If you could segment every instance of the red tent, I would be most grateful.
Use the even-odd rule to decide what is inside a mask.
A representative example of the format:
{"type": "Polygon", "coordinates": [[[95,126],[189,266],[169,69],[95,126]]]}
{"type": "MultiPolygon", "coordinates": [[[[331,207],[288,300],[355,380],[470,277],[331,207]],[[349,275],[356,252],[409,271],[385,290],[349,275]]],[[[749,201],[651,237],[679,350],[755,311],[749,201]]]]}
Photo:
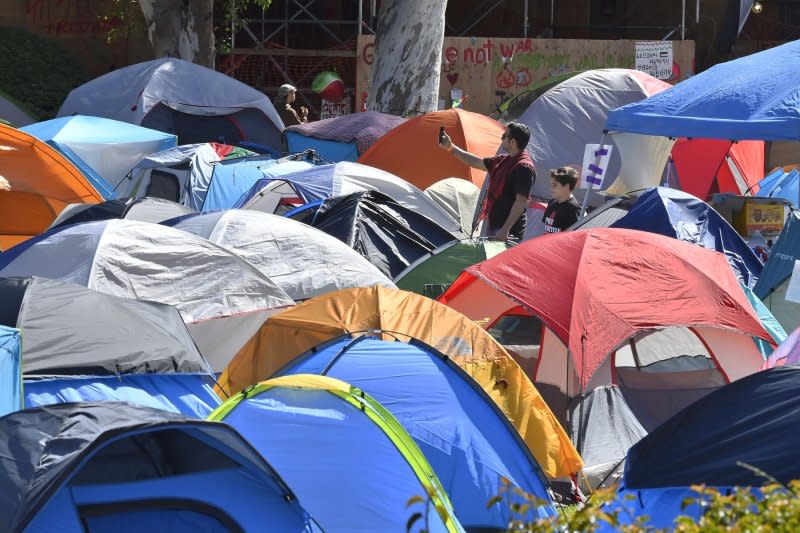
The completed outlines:
{"type": "MultiPolygon", "coordinates": [[[[630,230],[600,228],[548,235],[531,240],[467,269],[440,299],[475,319],[486,313],[504,313],[513,301],[530,310],[563,342],[572,354],[581,386],[585,387],[606,358],[624,342],[640,332],[672,326],[692,327],[712,354],[729,351],[733,345],[705,329],[724,330],[772,342],[746,298],[723,255],[700,247],[655,234],[630,230]],[[494,299],[487,290],[474,287],[485,283],[500,292],[494,299]]],[[[729,381],[758,370],[759,361],[745,360],[743,355],[721,366],[729,381]]]]}
{"type": "Polygon", "coordinates": [[[764,177],[764,162],[765,154],[763,141],[742,141],[735,143],[726,140],[706,139],[682,139],[676,141],[671,153],[681,190],[708,201],[715,192],[731,192],[735,194],[744,194],[749,191],[757,192],[756,184],[764,177]]]}

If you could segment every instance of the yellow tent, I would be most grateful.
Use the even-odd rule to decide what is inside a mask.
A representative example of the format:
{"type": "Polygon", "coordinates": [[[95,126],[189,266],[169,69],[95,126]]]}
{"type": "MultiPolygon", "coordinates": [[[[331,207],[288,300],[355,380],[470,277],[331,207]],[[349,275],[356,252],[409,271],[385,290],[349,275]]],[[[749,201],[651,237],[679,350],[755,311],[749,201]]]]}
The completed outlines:
{"type": "Polygon", "coordinates": [[[220,377],[217,392],[224,397],[268,378],[297,356],[327,341],[345,334],[379,333],[386,339],[417,339],[437,349],[455,362],[473,378],[495,402],[508,418],[526,443],[548,477],[565,477],[582,469],[580,456],[553,414],[523,371],[501,345],[475,323],[449,307],[414,293],[378,287],[341,290],[315,298],[269,318],[259,331],[231,362],[220,377]]]}
{"type": "Polygon", "coordinates": [[[68,203],[99,202],[104,200],[82,174],[63,156],[45,143],[17,129],[0,124],[0,185],[0,249],[6,249],[44,231],[68,203]]]}

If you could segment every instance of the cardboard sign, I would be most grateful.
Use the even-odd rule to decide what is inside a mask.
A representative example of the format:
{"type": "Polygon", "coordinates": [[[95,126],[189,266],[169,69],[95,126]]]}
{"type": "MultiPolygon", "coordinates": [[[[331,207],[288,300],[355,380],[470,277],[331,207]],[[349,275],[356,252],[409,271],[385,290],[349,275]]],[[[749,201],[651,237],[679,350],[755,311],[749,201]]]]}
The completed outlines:
{"type": "Polygon", "coordinates": [[[350,94],[348,94],[339,102],[334,102],[324,99],[322,101],[320,111],[320,119],[332,118],[352,113],[352,100],[350,94]]]}
{"type": "Polygon", "coordinates": [[[587,144],[585,149],[579,185],[583,189],[600,189],[602,186],[606,170],[608,166],[613,148],[611,145],[587,144]]]}
{"type": "Polygon", "coordinates": [[[652,76],[664,80],[668,80],[672,78],[673,74],[673,45],[672,41],[647,41],[645,42],[636,42],[635,51],[635,68],[652,76]]]}

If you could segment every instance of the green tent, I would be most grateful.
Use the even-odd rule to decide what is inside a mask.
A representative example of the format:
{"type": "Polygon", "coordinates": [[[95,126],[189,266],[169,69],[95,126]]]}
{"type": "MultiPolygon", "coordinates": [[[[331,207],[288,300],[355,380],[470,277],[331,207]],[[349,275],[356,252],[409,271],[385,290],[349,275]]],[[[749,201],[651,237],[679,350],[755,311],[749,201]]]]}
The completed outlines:
{"type": "Polygon", "coordinates": [[[395,278],[395,282],[398,288],[420,294],[432,298],[436,298],[448,288],[463,270],[472,265],[490,258],[506,250],[510,245],[505,242],[493,241],[480,239],[451,242],[436,249],[429,255],[425,256],[413,263],[395,278]]]}

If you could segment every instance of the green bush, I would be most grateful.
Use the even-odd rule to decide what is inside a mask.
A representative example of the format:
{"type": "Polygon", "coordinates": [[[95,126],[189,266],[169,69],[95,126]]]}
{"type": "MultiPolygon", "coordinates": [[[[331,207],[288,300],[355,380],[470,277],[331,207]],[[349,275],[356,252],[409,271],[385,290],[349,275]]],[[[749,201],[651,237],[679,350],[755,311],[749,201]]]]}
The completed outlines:
{"type": "Polygon", "coordinates": [[[41,120],[53,118],[68,94],[72,89],[87,81],[87,76],[81,67],[69,53],[55,42],[44,39],[21,29],[11,28],[0,28],[0,77],[0,90],[8,95],[41,120]]]}

